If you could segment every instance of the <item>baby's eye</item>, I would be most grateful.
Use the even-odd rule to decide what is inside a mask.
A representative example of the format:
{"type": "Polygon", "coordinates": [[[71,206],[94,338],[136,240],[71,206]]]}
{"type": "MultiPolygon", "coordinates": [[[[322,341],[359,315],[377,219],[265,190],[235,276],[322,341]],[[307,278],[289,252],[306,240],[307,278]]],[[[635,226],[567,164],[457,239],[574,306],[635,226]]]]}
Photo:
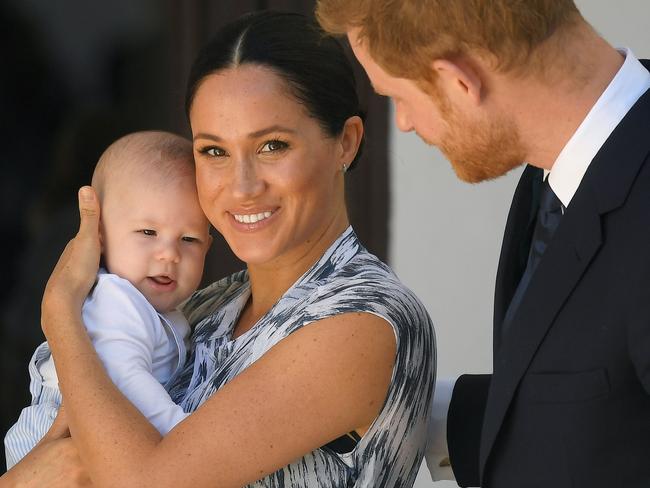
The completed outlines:
{"type": "Polygon", "coordinates": [[[260,151],[261,153],[270,152],[275,152],[283,150],[288,148],[288,143],[280,140],[272,140],[267,142],[261,147],[260,151]]]}
{"type": "Polygon", "coordinates": [[[181,238],[184,242],[193,243],[197,243],[201,241],[197,238],[189,236],[184,236],[181,238]]]}
{"type": "Polygon", "coordinates": [[[142,229],[137,232],[139,232],[147,236],[156,236],[157,234],[157,232],[155,230],[151,229],[142,229]]]}

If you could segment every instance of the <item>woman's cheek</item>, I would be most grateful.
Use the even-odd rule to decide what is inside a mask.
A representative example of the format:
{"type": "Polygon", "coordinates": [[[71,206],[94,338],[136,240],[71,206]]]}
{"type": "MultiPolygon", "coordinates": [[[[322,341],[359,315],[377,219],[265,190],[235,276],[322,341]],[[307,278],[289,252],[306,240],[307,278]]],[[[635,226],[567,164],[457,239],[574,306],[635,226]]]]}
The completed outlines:
{"type": "Polygon", "coordinates": [[[216,223],[212,220],[219,211],[218,207],[219,205],[219,196],[224,194],[224,178],[215,177],[211,177],[207,175],[199,175],[197,172],[197,187],[200,206],[212,224],[216,223]]]}

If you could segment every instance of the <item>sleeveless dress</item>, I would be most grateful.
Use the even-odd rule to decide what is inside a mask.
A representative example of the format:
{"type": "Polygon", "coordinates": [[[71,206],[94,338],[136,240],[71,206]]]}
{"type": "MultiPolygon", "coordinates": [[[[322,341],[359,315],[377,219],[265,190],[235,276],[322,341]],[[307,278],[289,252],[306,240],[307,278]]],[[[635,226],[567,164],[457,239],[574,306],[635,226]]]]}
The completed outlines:
{"type": "Polygon", "coordinates": [[[385,319],[393,328],[397,345],[396,360],[386,400],[378,416],[353,450],[342,454],[324,446],[270,475],[249,485],[256,488],[382,488],[409,487],[413,485],[425,450],[430,408],[433,396],[436,363],[434,329],[425,308],[412,292],[405,287],[388,267],[362,247],[350,226],[322,256],[249,331],[234,339],[231,335],[239,315],[250,295],[250,285],[246,271],[238,272],[194,294],[184,305],[184,312],[193,328],[190,356],[183,370],[169,389],[172,399],[187,412],[194,411],[213,394],[288,335],[306,325],[339,314],[355,312],[370,313],[385,319]]]}

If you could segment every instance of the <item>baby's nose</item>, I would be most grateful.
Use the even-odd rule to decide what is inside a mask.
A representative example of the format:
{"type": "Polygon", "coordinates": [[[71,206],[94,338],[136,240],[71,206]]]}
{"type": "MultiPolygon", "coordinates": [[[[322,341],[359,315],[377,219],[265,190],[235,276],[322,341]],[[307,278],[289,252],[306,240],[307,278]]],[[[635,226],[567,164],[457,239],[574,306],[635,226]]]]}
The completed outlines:
{"type": "Polygon", "coordinates": [[[164,261],[167,261],[177,263],[180,261],[180,254],[178,244],[169,242],[164,242],[159,246],[157,254],[157,259],[164,261]]]}

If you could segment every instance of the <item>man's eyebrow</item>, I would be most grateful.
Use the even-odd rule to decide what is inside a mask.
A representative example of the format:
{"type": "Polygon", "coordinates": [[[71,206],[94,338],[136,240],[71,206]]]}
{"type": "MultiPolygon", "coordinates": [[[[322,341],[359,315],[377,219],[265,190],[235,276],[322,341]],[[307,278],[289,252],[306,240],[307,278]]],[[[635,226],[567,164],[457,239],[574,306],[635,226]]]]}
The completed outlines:
{"type": "MultiPolygon", "coordinates": [[[[297,130],[276,124],[250,133],[248,134],[248,138],[254,139],[270,133],[277,132],[282,132],[291,134],[295,134],[297,130]]],[[[216,142],[220,142],[224,140],[217,135],[213,134],[205,133],[199,133],[193,136],[193,140],[201,139],[205,139],[212,140],[216,142]]]]}

